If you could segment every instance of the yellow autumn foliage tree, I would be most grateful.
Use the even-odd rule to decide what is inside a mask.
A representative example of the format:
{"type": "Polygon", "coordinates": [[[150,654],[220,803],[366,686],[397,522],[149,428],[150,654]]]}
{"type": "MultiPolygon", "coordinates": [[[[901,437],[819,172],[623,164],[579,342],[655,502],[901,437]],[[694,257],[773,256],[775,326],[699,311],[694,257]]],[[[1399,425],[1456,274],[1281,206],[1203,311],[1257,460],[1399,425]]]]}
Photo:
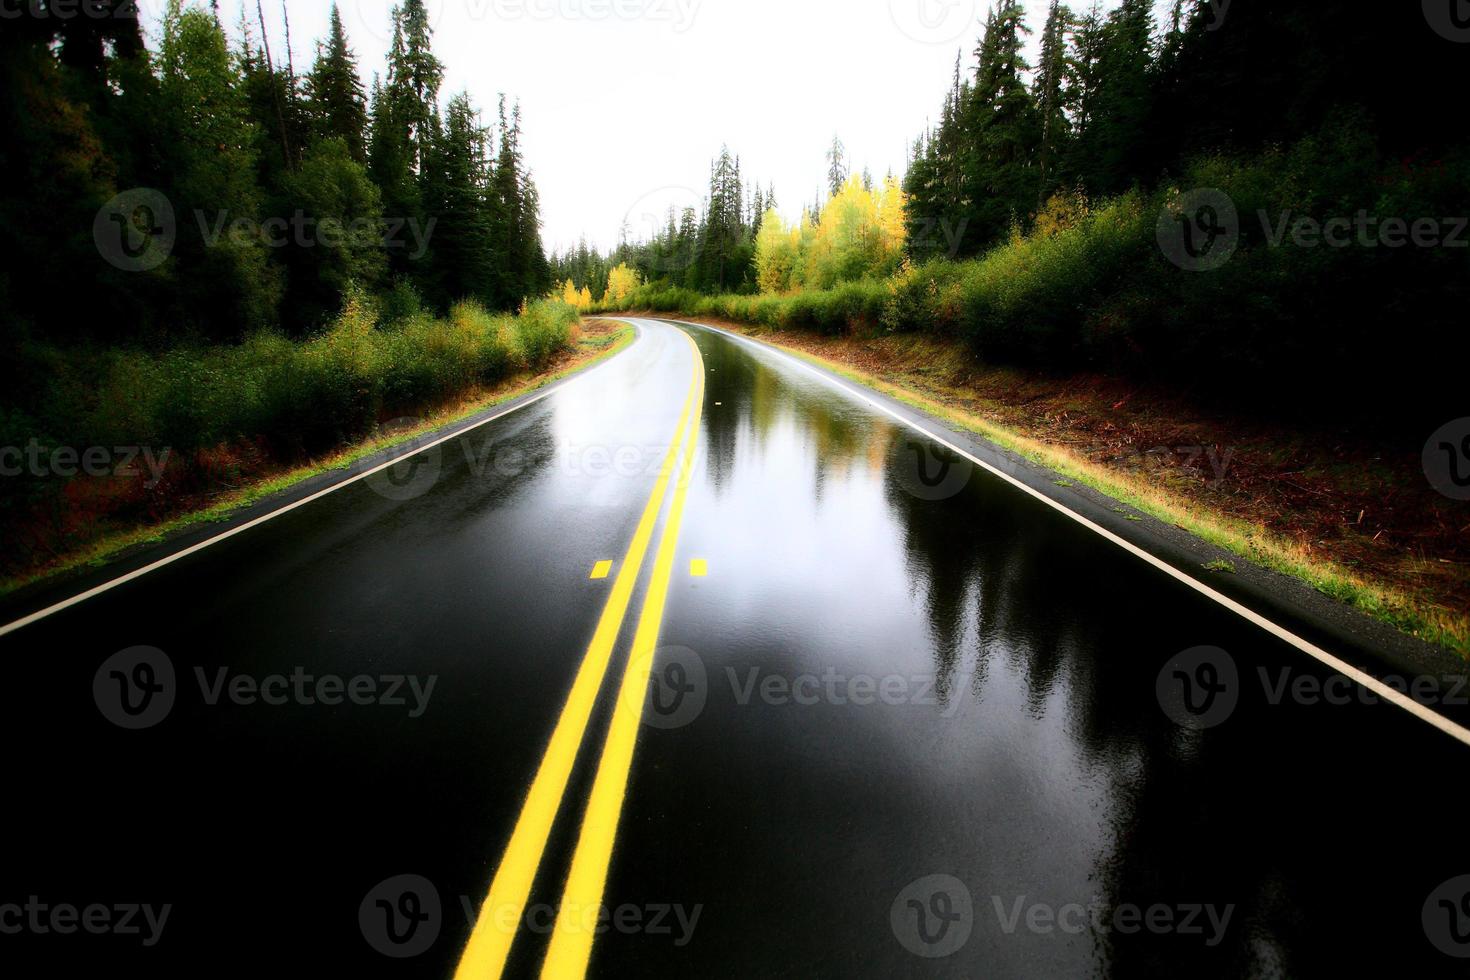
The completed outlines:
{"type": "Polygon", "coordinates": [[[758,286],[763,293],[783,293],[793,287],[792,278],[801,245],[801,228],[787,228],[777,211],[773,209],[766,211],[757,234],[755,246],[755,263],[758,286]]]}
{"type": "Polygon", "coordinates": [[[579,291],[572,280],[568,278],[561,288],[561,299],[566,303],[580,310],[586,309],[592,305],[592,297],[589,289],[585,286],[579,291]]]}
{"type": "Polygon", "coordinates": [[[630,267],[625,263],[621,263],[609,271],[608,284],[602,302],[608,304],[620,303],[642,284],[642,279],[638,272],[630,267]]]}
{"type": "Polygon", "coordinates": [[[756,279],[763,292],[780,292],[801,288],[826,289],[843,282],[893,275],[902,263],[906,238],[905,195],[895,177],[886,179],[881,186],[868,189],[860,178],[853,177],[827,201],[818,220],[805,213],[798,227],[791,228],[774,212],[767,212],[756,239],[756,279]]]}

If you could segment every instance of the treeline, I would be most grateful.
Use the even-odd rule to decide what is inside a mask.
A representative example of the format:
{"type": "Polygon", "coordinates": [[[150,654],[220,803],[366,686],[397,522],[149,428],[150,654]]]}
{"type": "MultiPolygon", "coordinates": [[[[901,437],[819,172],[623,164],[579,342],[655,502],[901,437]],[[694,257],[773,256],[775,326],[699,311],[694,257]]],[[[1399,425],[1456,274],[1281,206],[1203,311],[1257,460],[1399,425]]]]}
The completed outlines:
{"type": "Polygon", "coordinates": [[[1314,0],[1238,0],[1232,4],[1174,0],[1165,24],[1156,23],[1154,0],[1124,0],[1106,13],[1097,1],[1084,13],[1053,0],[1041,30],[1038,63],[1029,66],[1022,52],[1031,33],[1021,2],[1003,0],[990,12],[969,73],[958,62],[936,126],[918,139],[908,175],[910,250],[914,258],[977,256],[1029,221],[1055,192],[1079,192],[1093,200],[1153,186],[1208,154],[1247,155],[1294,143],[1326,129],[1358,128],[1375,136],[1376,155],[1429,165],[1447,148],[1464,145],[1464,133],[1441,116],[1438,101],[1463,83],[1469,60],[1460,46],[1436,32],[1417,5],[1347,12],[1329,10],[1314,0]]]}
{"type": "Polygon", "coordinates": [[[64,16],[54,0],[37,0],[0,30],[0,123],[7,135],[0,149],[0,243],[10,259],[0,271],[0,301],[9,357],[27,341],[170,344],[183,339],[233,343],[263,328],[305,337],[340,312],[349,289],[390,293],[392,308],[444,310],[464,298],[492,309],[510,309],[549,290],[552,279],[541,247],[536,187],[522,159],[519,110],[502,104],[492,127],[465,94],[439,104],[444,67],[434,54],[425,0],[406,0],[391,12],[393,39],[385,70],[366,92],[337,9],[306,73],[295,71],[291,37],[273,38],[243,10],[231,42],[214,3],[205,8],[168,0],[155,52],[148,49],[131,0],[90,0],[88,15],[64,16]]]}
{"type": "Polygon", "coordinates": [[[630,242],[625,231],[618,245],[606,256],[587,246],[585,239],[575,248],[551,257],[551,277],[558,283],[571,282],[575,290],[588,289],[595,299],[605,295],[611,270],[624,264],[635,271],[641,281],[656,281],[708,293],[753,291],[756,287],[754,260],[757,236],[764,214],[777,206],[773,187],[762,188],[758,182],[745,183],[739,160],[725,146],[711,165],[708,192],[698,211],[689,206],[677,214],[671,205],[664,225],[646,241],[630,242]]]}
{"type": "MultiPolygon", "coordinates": [[[[957,71],[938,123],[918,143],[905,180],[905,261],[895,274],[860,256],[884,236],[846,236],[847,273],[810,280],[780,273],[807,236],[773,228],[760,296],[753,289],[706,297],[654,276],[619,305],[822,331],[921,331],[962,340],[983,359],[1051,372],[1104,371],[1179,390],[1233,413],[1293,418],[1314,427],[1386,430],[1416,454],[1427,432],[1463,412],[1463,366],[1470,358],[1464,315],[1470,296],[1470,139],[1444,112],[1445,100],[1470,73],[1470,51],[1416,4],[1391,5],[1340,16],[1309,0],[1176,1],[1161,25],[1149,0],[1125,0],[1106,13],[1097,5],[1081,17],[1053,2],[1034,69],[1021,55],[1029,32],[1020,3],[1002,2],[989,16],[972,71],[957,71]]],[[[810,240],[834,230],[822,215],[810,240]]]]}

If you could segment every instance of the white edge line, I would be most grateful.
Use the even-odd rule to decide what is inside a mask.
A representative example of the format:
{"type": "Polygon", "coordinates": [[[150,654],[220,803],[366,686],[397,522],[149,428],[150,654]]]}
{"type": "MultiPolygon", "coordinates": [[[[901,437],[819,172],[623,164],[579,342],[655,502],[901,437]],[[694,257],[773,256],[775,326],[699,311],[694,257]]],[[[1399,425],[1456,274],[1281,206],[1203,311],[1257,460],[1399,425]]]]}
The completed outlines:
{"type": "MultiPolygon", "coordinates": [[[[306,505],[426,451],[536,403],[558,392],[571,383],[581,379],[611,362],[610,358],[590,368],[552,383],[536,394],[513,406],[422,445],[412,446],[376,466],[247,522],[221,532],[193,545],[0,627],[0,637],[9,634],[204,549],[306,505]]],[[[634,322],[636,332],[635,343],[644,331],[634,322]]]]}
{"type": "Polygon", "coordinates": [[[962,456],[994,475],[1065,515],[1123,549],[1278,638],[1464,744],[1470,747],[1470,730],[1456,723],[1220,592],[1012,476],[849,385],[780,349],[723,329],[689,321],[670,321],[713,331],[784,359],[962,456]]]}

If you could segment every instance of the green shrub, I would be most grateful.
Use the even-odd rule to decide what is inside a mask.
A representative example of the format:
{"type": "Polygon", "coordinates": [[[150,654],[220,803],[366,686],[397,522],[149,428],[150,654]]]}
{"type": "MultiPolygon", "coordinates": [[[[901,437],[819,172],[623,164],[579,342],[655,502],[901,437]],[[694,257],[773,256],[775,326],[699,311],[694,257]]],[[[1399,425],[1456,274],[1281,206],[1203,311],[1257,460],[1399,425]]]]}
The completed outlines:
{"type": "Polygon", "coordinates": [[[557,301],[542,301],[529,305],[521,315],[514,320],[514,331],[519,341],[519,348],[528,366],[534,370],[539,370],[546,366],[555,354],[567,348],[571,341],[573,328],[578,321],[578,312],[568,304],[557,301]]]}
{"type": "Polygon", "coordinates": [[[435,318],[418,309],[409,290],[399,288],[398,298],[384,303],[354,291],[339,316],[319,335],[297,342],[273,332],[259,332],[234,346],[186,346],[163,352],[36,349],[29,356],[46,367],[50,382],[34,420],[26,423],[34,433],[48,432],[61,446],[147,444],[185,453],[227,442],[260,440],[283,460],[321,452],[366,434],[386,418],[419,413],[523,369],[541,370],[572,341],[578,311],[560,302],[533,303],[522,316],[492,314],[470,301],[455,304],[447,318],[435,318]],[[379,314],[389,307],[398,311],[391,321],[379,314]]]}

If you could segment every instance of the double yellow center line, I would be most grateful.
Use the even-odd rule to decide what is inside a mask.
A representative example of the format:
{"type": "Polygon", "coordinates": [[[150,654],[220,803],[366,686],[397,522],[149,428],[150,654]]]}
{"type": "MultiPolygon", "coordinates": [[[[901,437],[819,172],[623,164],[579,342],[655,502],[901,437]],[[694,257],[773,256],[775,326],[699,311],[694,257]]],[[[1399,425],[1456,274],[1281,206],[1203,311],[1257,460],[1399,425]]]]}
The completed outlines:
{"type": "Polygon", "coordinates": [[[619,817],[667,595],[690,480],[702,411],[704,376],[702,357],[692,339],[683,333],[693,357],[691,386],[682,409],[674,437],[556,726],[457,969],[456,980],[491,980],[502,975],[621,628],[671,484],[674,493],[611,725],[599,764],[542,977],[581,977],[585,973],[619,817]],[[584,926],[590,909],[593,922],[584,926]]]}

